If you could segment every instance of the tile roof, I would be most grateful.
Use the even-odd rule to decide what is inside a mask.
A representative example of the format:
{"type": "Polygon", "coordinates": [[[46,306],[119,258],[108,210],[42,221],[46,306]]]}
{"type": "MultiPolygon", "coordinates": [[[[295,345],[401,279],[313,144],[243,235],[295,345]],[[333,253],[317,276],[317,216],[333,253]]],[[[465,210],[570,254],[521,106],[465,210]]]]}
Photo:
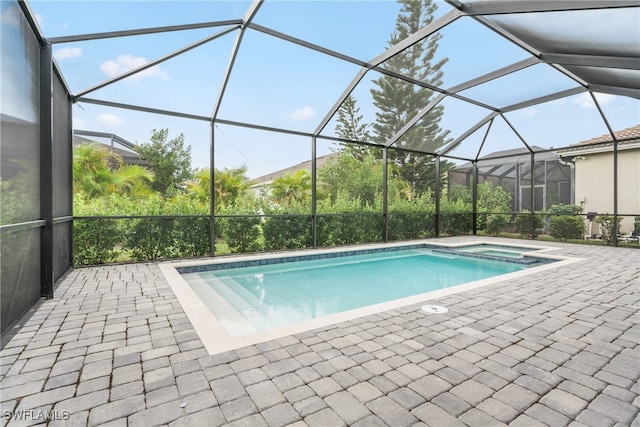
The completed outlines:
{"type": "MultiPolygon", "coordinates": [[[[640,140],[640,123],[639,125],[614,132],[617,139],[620,141],[630,142],[634,140],[640,140]]],[[[574,145],[588,145],[606,142],[613,142],[610,134],[604,134],[604,135],[580,142],[574,145]]]]}

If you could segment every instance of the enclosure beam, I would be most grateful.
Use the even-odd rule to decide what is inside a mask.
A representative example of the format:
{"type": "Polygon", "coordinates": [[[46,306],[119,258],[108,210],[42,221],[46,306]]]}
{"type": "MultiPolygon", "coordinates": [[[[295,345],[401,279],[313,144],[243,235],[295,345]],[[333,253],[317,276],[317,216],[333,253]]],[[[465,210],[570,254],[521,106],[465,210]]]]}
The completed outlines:
{"type": "Polygon", "coordinates": [[[498,114],[497,112],[493,112],[482,119],[455,140],[450,143],[445,147],[437,154],[444,155],[455,148],[460,144],[467,138],[474,133],[483,126],[489,121],[493,120],[498,114]]]}
{"type": "Polygon", "coordinates": [[[435,232],[435,236],[440,237],[441,214],[440,205],[441,183],[440,174],[440,157],[438,154],[435,158],[435,207],[436,213],[435,232]]]}
{"type": "Polygon", "coordinates": [[[217,118],[226,89],[230,79],[231,75],[244,35],[246,29],[253,19],[262,4],[262,0],[254,0],[246,12],[242,21],[242,24],[235,39],[230,58],[222,80],[222,83],[211,114],[211,119],[214,120],[217,118]]]}
{"type": "Polygon", "coordinates": [[[212,119],[210,123],[210,176],[209,180],[210,204],[209,223],[210,221],[210,255],[215,257],[215,178],[214,174],[215,166],[215,123],[212,119]]]}
{"type": "Polygon", "coordinates": [[[500,112],[505,113],[526,108],[540,104],[571,96],[582,93],[587,91],[587,89],[583,87],[578,87],[570,89],[561,91],[551,94],[540,97],[535,98],[522,102],[514,104],[501,108],[500,107],[500,112]]]}
{"type": "Polygon", "coordinates": [[[613,240],[613,245],[618,247],[618,242],[617,235],[619,227],[618,210],[618,145],[619,141],[600,105],[600,104],[592,91],[590,94],[594,103],[610,134],[613,142],[613,209],[614,211],[613,228],[612,232],[616,234],[613,240]]]}
{"type": "Polygon", "coordinates": [[[478,164],[477,160],[472,161],[473,173],[472,198],[472,225],[473,235],[476,236],[477,234],[477,197],[478,175],[478,164]]]}
{"type": "Polygon", "coordinates": [[[357,74],[352,80],[339,97],[331,108],[323,118],[318,125],[314,131],[315,136],[321,135],[320,134],[332,118],[340,108],[343,103],[363,78],[367,72],[367,68],[361,68],[357,74]]]}
{"type": "Polygon", "coordinates": [[[239,25],[243,23],[240,19],[219,21],[184,25],[166,26],[141,29],[118,31],[86,34],[69,36],[55,37],[48,39],[50,43],[55,44],[94,40],[101,39],[133,36],[166,32],[181,31],[214,27],[239,25]]]}
{"type": "Polygon", "coordinates": [[[493,0],[489,2],[484,1],[464,2],[456,0],[447,0],[447,2],[470,16],[479,15],[488,15],[522,13],[550,12],[616,8],[625,7],[637,7],[637,0],[539,0],[533,1],[511,0],[493,0]]]}
{"type": "Polygon", "coordinates": [[[367,62],[333,50],[321,46],[289,35],[255,23],[252,23],[247,26],[254,30],[285,41],[331,56],[363,67],[368,68],[371,66],[367,62]]]}
{"type": "Polygon", "coordinates": [[[598,92],[610,94],[614,95],[632,97],[640,100],[640,89],[628,87],[610,86],[604,85],[590,84],[589,89],[594,92],[598,92]]]}
{"type": "Polygon", "coordinates": [[[311,198],[312,234],[312,247],[315,248],[317,247],[317,198],[316,194],[317,190],[317,140],[315,136],[311,138],[311,181],[312,189],[311,198]]]}
{"type": "Polygon", "coordinates": [[[615,68],[636,70],[640,70],[640,58],[634,57],[610,56],[587,55],[573,54],[544,53],[539,57],[543,62],[565,65],[587,66],[594,67],[615,68]]]}
{"type": "Polygon", "coordinates": [[[444,99],[446,95],[442,93],[440,93],[426,106],[422,109],[413,117],[398,131],[384,144],[386,149],[394,144],[403,136],[420,120],[424,117],[444,99]]]}
{"type": "Polygon", "coordinates": [[[50,43],[44,43],[40,48],[40,73],[39,77],[40,85],[40,207],[40,216],[46,223],[40,230],[41,257],[40,264],[41,274],[40,295],[48,299],[53,298],[54,275],[53,270],[54,245],[53,236],[53,127],[52,94],[53,62],[52,49],[50,43]]]}
{"type": "Polygon", "coordinates": [[[140,106],[129,104],[107,101],[88,98],[80,97],[73,100],[76,103],[85,103],[129,110],[138,111],[155,114],[164,115],[183,118],[210,122],[211,118],[207,116],[196,115],[192,114],[182,113],[169,110],[159,109],[140,106]]]}
{"type": "Polygon", "coordinates": [[[530,180],[530,197],[531,219],[531,239],[535,238],[535,153],[531,150],[531,162],[530,169],[531,167],[530,180]]]}
{"type": "Polygon", "coordinates": [[[410,47],[453,22],[462,16],[461,12],[454,9],[443,15],[426,26],[422,28],[388,49],[374,58],[370,62],[375,66],[379,65],[404,50],[410,47]]]}
{"type": "Polygon", "coordinates": [[[459,84],[448,89],[447,92],[456,93],[466,90],[470,88],[490,81],[524,69],[541,62],[537,57],[531,57],[520,61],[475,78],[459,84]]]}
{"type": "Polygon", "coordinates": [[[144,64],[138,67],[132,69],[92,87],[86,89],[78,93],[73,97],[80,97],[112,84],[169,60],[184,53],[201,46],[240,28],[238,25],[231,27],[193,43],[155,60],[144,64]]]}
{"type": "Polygon", "coordinates": [[[382,155],[383,171],[383,240],[385,243],[388,242],[388,147],[384,146],[382,149],[383,157],[382,155]]]}

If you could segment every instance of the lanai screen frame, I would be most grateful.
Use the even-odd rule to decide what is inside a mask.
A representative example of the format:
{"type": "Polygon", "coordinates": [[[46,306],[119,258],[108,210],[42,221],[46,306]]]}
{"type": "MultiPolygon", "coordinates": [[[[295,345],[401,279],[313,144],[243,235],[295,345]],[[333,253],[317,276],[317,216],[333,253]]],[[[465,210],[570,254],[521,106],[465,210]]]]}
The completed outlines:
{"type": "MultiPolygon", "coordinates": [[[[73,95],[73,103],[86,103],[208,122],[211,127],[210,152],[210,170],[214,171],[215,125],[221,124],[306,137],[310,138],[311,146],[312,206],[311,210],[313,247],[317,246],[316,226],[318,214],[316,210],[317,174],[316,166],[317,140],[322,139],[342,143],[371,144],[363,141],[352,141],[321,134],[344,101],[368,72],[373,70],[432,90],[436,96],[419,113],[382,146],[373,144],[383,149],[383,201],[384,241],[388,240],[387,168],[388,152],[418,122],[448,96],[485,108],[490,113],[449,144],[433,152],[415,151],[421,154],[435,156],[437,166],[441,159],[452,159],[472,162],[474,182],[476,184],[480,152],[473,158],[457,157],[451,153],[472,134],[488,124],[487,133],[496,117],[504,120],[530,154],[531,169],[535,168],[535,154],[559,149],[535,151],[504,114],[569,96],[588,92],[613,140],[614,173],[613,206],[615,224],[618,220],[618,167],[617,162],[618,140],[594,92],[605,93],[640,98],[640,90],[626,87],[607,86],[589,83],[566,68],[575,65],[612,66],[627,69],[640,69],[637,58],[572,55],[540,52],[528,43],[491,20],[490,16],[505,14],[638,7],[637,2],[625,0],[596,0],[542,1],[529,2],[506,0],[463,2],[456,0],[446,0],[453,9],[430,24],[368,61],[363,61],[254,23],[253,21],[263,2],[255,0],[241,19],[61,37],[55,37],[48,40],[50,44],[73,42],[212,27],[224,27],[221,31],[202,40],[73,95]],[[219,117],[220,107],[247,28],[360,66],[360,70],[323,118],[313,132],[303,132],[223,119],[219,117]],[[86,96],[92,92],[135,74],[234,31],[237,32],[231,55],[210,117],[95,99],[86,96]],[[448,88],[441,88],[408,78],[385,68],[383,63],[388,59],[444,28],[464,16],[471,17],[529,53],[531,57],[448,88]],[[577,87],[502,107],[491,106],[460,95],[462,91],[544,62],[577,83],[577,87]]],[[[214,180],[210,180],[210,254],[215,255],[215,201],[214,180]]],[[[436,216],[435,235],[440,235],[440,175],[437,169],[435,189],[436,216]]],[[[476,234],[477,197],[475,184],[473,190],[473,234],[476,234]]],[[[535,206],[535,184],[532,179],[530,206],[535,206]]]]}

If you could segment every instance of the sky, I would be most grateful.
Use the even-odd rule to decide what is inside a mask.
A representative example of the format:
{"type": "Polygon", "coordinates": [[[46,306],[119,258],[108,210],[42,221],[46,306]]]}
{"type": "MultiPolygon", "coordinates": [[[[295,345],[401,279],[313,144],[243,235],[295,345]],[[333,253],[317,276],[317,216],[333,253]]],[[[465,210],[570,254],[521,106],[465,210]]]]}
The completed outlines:
{"type": "MultiPolygon", "coordinates": [[[[250,29],[246,31],[218,112],[219,119],[312,133],[360,70],[358,66],[250,29]]],[[[390,0],[335,1],[292,1],[266,0],[256,15],[254,23],[367,62],[386,50],[400,5],[390,0]]],[[[121,81],[88,93],[85,97],[211,117],[238,32],[234,30],[203,45],[121,81]]],[[[35,1],[28,2],[46,38],[63,36],[216,21],[242,18],[251,2],[241,1],[35,1]]],[[[226,26],[70,43],[54,43],[53,54],[73,94],[82,93],[128,70],[157,59],[230,28],[226,26]]],[[[211,125],[205,122],[80,103],[73,108],[74,129],[112,133],[138,144],[148,141],[153,129],[169,128],[170,138],[183,134],[192,151],[194,168],[209,167],[211,125]]],[[[435,59],[450,58],[444,67],[444,89],[526,58],[527,53],[469,18],[461,18],[442,30],[435,59]]],[[[217,124],[215,128],[215,168],[247,166],[249,177],[255,177],[308,160],[311,156],[311,138],[217,124]]],[[[607,133],[606,127],[587,93],[507,113],[507,118],[529,144],[546,148],[564,146],[607,133]]],[[[577,86],[574,82],[542,63],[497,80],[465,91],[460,94],[500,107],[577,86]]],[[[488,110],[448,97],[441,125],[454,139],[487,115],[488,110]]],[[[615,131],[640,123],[639,100],[603,94],[597,96],[615,131]]],[[[481,154],[523,145],[507,123],[500,119],[494,122],[481,154]]],[[[353,91],[365,123],[372,123],[376,118],[370,92],[380,74],[370,70],[353,91]]],[[[487,127],[483,127],[452,153],[457,156],[475,158],[487,127]]],[[[539,23],[561,21],[562,15],[521,16],[539,23]]],[[[318,140],[318,155],[326,154],[336,147],[332,142],[318,140]]],[[[604,27],[620,28],[614,24],[622,15],[606,16],[604,27]]],[[[452,9],[445,2],[438,2],[437,18],[452,9]]],[[[322,133],[334,136],[335,122],[333,118],[322,133]]]]}

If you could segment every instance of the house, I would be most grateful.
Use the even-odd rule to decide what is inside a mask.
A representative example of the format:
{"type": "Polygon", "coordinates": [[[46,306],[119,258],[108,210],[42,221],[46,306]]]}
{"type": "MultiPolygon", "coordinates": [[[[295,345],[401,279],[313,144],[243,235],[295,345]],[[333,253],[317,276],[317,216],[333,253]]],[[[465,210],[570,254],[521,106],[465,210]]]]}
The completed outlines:
{"type": "MultiPolygon", "coordinates": [[[[263,189],[268,189],[273,181],[288,174],[293,174],[299,170],[305,170],[311,173],[312,161],[308,160],[286,168],[275,171],[251,180],[249,190],[255,195],[260,194],[263,189]]],[[[326,164],[328,160],[338,155],[338,153],[331,153],[326,155],[317,157],[316,160],[316,167],[320,168],[326,164]]]]}
{"type": "MultiPolygon", "coordinates": [[[[580,142],[565,149],[557,150],[564,160],[573,162],[575,169],[575,203],[583,207],[583,212],[596,212],[600,214],[614,214],[614,144],[610,133],[580,142]]],[[[621,223],[620,231],[624,233],[634,230],[634,218],[640,215],[640,125],[614,132],[618,143],[617,168],[618,188],[617,202],[621,223]]]]}
{"type": "MultiPolygon", "coordinates": [[[[531,154],[527,147],[494,152],[478,158],[478,183],[490,182],[496,186],[500,186],[512,196],[512,212],[519,212],[525,210],[531,211],[531,154]]],[[[557,153],[545,151],[542,147],[532,146],[532,150],[541,152],[535,154],[534,181],[534,211],[541,211],[549,208],[555,204],[571,204],[573,200],[573,176],[572,165],[563,161],[557,153]]],[[[448,170],[448,187],[459,185],[469,187],[473,182],[473,163],[468,162],[448,170]]]]}
{"type": "Polygon", "coordinates": [[[114,134],[90,131],[74,130],[73,135],[73,147],[86,143],[92,143],[105,146],[112,152],[118,155],[122,158],[124,165],[134,165],[147,166],[148,164],[147,160],[142,160],[136,150],[136,145],[119,136],[114,134]],[[106,139],[108,143],[104,142],[106,139]]]}

